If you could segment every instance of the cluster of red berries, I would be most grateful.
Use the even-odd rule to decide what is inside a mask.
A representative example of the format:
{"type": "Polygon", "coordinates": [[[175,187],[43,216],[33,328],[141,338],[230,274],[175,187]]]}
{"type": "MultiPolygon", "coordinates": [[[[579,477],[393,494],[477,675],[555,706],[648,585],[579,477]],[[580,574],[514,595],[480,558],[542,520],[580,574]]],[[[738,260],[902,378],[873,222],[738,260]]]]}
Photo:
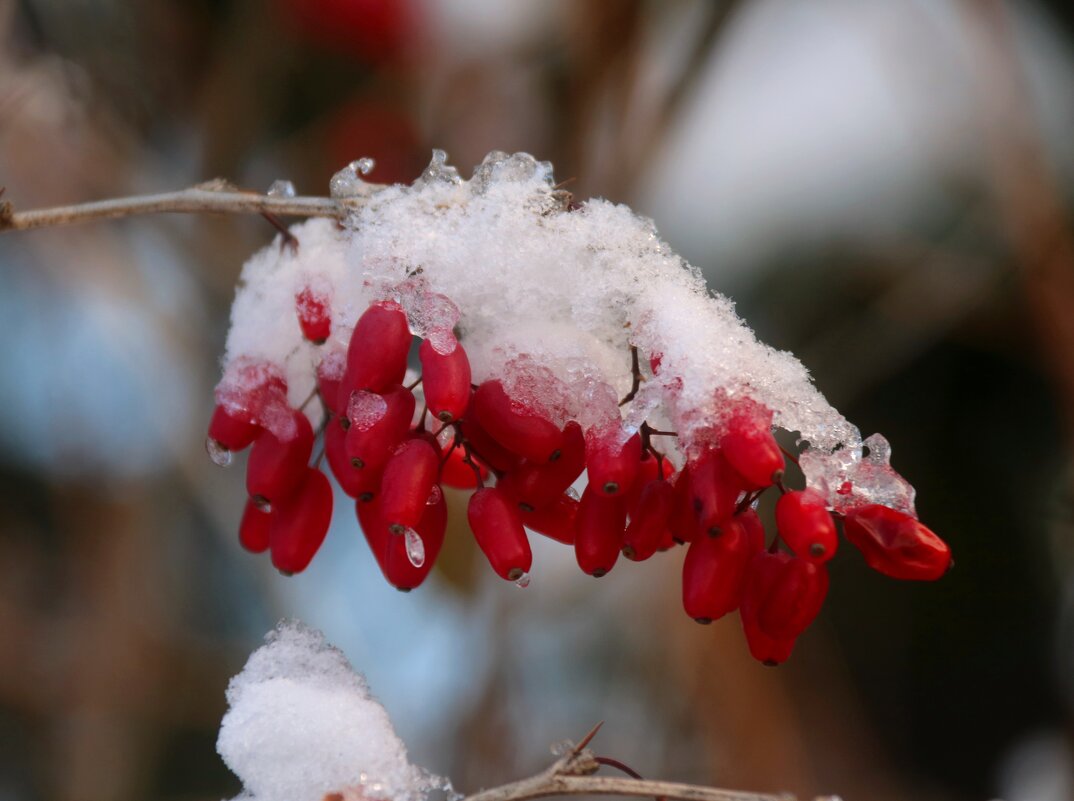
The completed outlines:
{"type": "MultiPolygon", "coordinates": [[[[783,483],[785,454],[772,435],[770,414],[748,402],[737,405],[714,442],[689,450],[685,465],[678,472],[653,444],[654,437],[675,435],[643,425],[633,433],[616,424],[586,431],[574,420],[561,427],[508,394],[501,380],[472,385],[469,358],[460,342],[447,352],[425,339],[419,349],[424,408],[417,417],[416,384],[404,385],[412,336],[404,310],[391,300],[371,304],[356,323],[341,376],[319,375],[318,394],[326,410],[323,454],[343,490],[356,500],[358,519],[385,578],[401,591],[418,587],[430,572],[444,541],[448,515],[441,486],[474,490],[468,505],[468,521],[478,545],[499,577],[526,585],[532,558],[527,529],[574,547],[579,566],[587,575],[605,576],[621,555],[638,562],[677,545],[687,545],[681,590],[686,614],[705,624],[738,609],[752,655],[768,664],[786,661],[797,638],[818,614],[830,586],[826,564],[837,551],[839,523],[872,568],[895,578],[932,580],[942,576],[951,562],[947,544],[910,515],[873,503],[835,513],[815,490],[788,491],[783,483]],[[769,541],[755,507],[759,495],[774,485],[782,493],[775,508],[778,535],[769,541]],[[589,483],[580,498],[571,487],[586,470],[589,483]]],[[[239,529],[242,546],[254,552],[270,551],[273,564],[286,574],[304,570],[322,543],[332,515],[332,493],[326,476],[310,462],[316,436],[304,412],[290,408],[293,436],[282,439],[259,423],[261,410],[286,400],[286,384],[267,371],[239,404],[218,405],[208,432],[211,450],[238,451],[252,444],[246,478],[249,500],[239,529]]],[[[295,300],[302,332],[312,342],[324,342],[331,332],[327,301],[305,290],[295,300]]]]}

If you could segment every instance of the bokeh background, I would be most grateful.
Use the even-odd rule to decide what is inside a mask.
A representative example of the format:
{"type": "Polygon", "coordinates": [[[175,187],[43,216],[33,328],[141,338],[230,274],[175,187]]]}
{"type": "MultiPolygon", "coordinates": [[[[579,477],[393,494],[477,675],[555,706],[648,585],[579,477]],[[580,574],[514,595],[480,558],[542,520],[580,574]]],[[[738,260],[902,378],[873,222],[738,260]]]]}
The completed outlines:
{"type": "Polygon", "coordinates": [[[323,629],[368,677],[418,762],[470,792],[543,767],[551,744],[605,721],[596,749],[651,776],[754,790],[841,794],[846,799],[1070,801],[1074,794],[1074,217],[1074,9],[1067,0],[557,0],[0,0],[0,186],[19,209],[178,188],[218,176],[264,191],[276,177],[293,179],[301,194],[325,194],[330,174],[359,155],[376,158],[373,181],[412,181],[438,146],[466,173],[490,150],[524,150],[551,161],[571,192],[625,202],[654,219],[666,239],[730,296],[765,341],[798,353],[828,397],[864,430],[890,438],[896,467],[917,485],[919,513],[954,546],[957,568],[935,585],[900,584],[871,572],[849,548],[835,558],[830,601],[787,665],[769,670],[750,660],[735,618],[702,629],[680,612],[680,550],[595,581],[576,570],[570,549],[538,542],[533,584],[524,592],[492,576],[464,529],[451,530],[442,563],[426,587],[405,596],[385,586],[342,496],[326,547],[306,573],[287,580],[239,548],[235,534],[243,503],[242,469],[218,470],[202,450],[233,289],[243,259],[275,234],[259,217],[157,217],[0,236],[0,800],[221,799],[240,790],[213,750],[227,681],[277,619],[294,616],[323,629]]]}

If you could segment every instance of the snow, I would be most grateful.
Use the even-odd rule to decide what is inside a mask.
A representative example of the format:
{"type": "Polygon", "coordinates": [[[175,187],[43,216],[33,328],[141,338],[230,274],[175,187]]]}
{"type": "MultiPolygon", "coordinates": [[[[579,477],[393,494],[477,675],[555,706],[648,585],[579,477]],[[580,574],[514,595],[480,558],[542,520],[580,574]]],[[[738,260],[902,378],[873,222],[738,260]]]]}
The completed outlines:
{"type": "Polygon", "coordinates": [[[363,677],[356,673],[341,652],[327,643],[321,633],[294,622],[283,622],[266,637],[266,644],[252,654],[241,673],[232,679],[227,690],[229,709],[222,722],[216,747],[226,763],[245,785],[241,798],[253,801],[321,801],[327,793],[342,793],[345,797],[399,801],[423,801],[432,788],[447,789],[447,782],[409,764],[405,746],[395,733],[386,710],[373,698],[363,677]]]}
{"type": "MultiPolygon", "coordinates": [[[[490,153],[467,182],[438,150],[430,165],[414,186],[395,185],[373,193],[344,223],[316,218],[293,227],[299,248],[282,247],[279,239],[246,262],[232,313],[221,387],[242,385],[241,365],[266,364],[286,379],[289,404],[297,407],[311,394],[318,369],[337,376],[355,321],[373,300],[392,299],[406,309],[412,330],[430,338],[438,351],[451,352],[457,334],[470,358],[475,382],[499,377],[513,398],[536,408],[560,425],[573,418],[589,429],[623,422],[629,432],[646,420],[656,428],[677,431],[680,438],[661,440],[679,465],[690,452],[717,441],[733,408],[750,399],[770,409],[775,426],[798,433],[819,458],[861,451],[860,432],[824,399],[797,358],[759,342],[726,297],[710,292],[698,270],[676,255],[660,238],[651,221],[618,204],[595,198],[569,210],[563,193],[555,191],[551,165],[523,154],[490,153]],[[295,311],[295,295],[312,284],[331,301],[332,335],[320,346],[303,340],[295,311]],[[620,408],[617,401],[631,388],[631,345],[638,347],[645,382],[634,401],[620,408]],[[650,368],[650,357],[660,357],[656,374],[650,368]]],[[[870,493],[868,470],[860,470],[860,492],[870,493]]],[[[888,481],[889,471],[873,470],[879,481],[888,481]]],[[[308,410],[317,425],[320,412],[313,403],[308,410]]],[[[360,171],[348,168],[347,174],[360,181],[360,171]]]]}

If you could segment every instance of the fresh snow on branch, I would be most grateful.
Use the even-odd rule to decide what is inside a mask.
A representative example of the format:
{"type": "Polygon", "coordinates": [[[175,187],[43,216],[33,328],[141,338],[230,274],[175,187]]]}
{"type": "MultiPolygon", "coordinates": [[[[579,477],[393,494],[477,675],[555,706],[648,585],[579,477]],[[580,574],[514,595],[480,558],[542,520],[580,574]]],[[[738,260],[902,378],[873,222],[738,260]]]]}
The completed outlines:
{"type": "MultiPolygon", "coordinates": [[[[273,244],[246,263],[233,309],[218,402],[246,413],[242,400],[271,373],[286,381],[289,405],[299,407],[315,389],[317,378],[340,378],[354,323],[371,302],[389,300],[402,304],[413,331],[445,353],[453,349],[456,333],[469,355],[475,383],[499,378],[513,400],[561,425],[573,419],[592,432],[623,423],[627,435],[645,422],[680,435],[666,443],[668,456],[680,467],[687,457],[719,441],[731,412],[748,406],[809,444],[803,463],[809,485],[822,492],[834,509],[877,502],[913,514],[913,489],[887,466],[888,447],[880,437],[863,468],[861,435],[819,392],[795,356],[760,343],[727,298],[709,291],[700,273],[663,243],[651,222],[622,205],[595,198],[577,206],[555,189],[551,166],[526,154],[491,153],[466,182],[438,150],[423,176],[412,185],[387,187],[368,195],[357,163],[332,179],[334,196],[365,195],[365,202],[342,221],[316,218],[291,228],[299,247],[273,244]],[[323,302],[332,323],[328,341],[320,345],[304,337],[295,310],[297,295],[323,302]],[[620,408],[617,401],[632,387],[630,346],[639,350],[644,381],[633,402],[620,408]]],[[[292,436],[293,416],[285,409],[266,409],[258,422],[283,438],[292,436]]],[[[314,427],[321,421],[319,404],[305,407],[314,427]]]]}

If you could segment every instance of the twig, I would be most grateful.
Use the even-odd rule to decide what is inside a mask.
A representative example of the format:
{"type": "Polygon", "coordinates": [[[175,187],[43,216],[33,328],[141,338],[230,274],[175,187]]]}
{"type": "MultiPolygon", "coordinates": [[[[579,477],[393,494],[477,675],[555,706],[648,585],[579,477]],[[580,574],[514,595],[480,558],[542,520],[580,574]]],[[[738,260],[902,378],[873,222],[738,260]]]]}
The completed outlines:
{"type": "Polygon", "coordinates": [[[166,193],[118,198],[73,205],[17,212],[10,201],[0,201],[0,233],[49,226],[57,226],[149,214],[170,213],[245,213],[297,217],[329,217],[339,219],[363,205],[383,185],[367,184],[365,194],[343,199],[320,197],[277,197],[239,189],[224,181],[218,179],[191,188],[166,193]]]}
{"type": "Polygon", "coordinates": [[[787,794],[769,794],[737,791],[687,784],[620,777],[597,776],[593,775],[601,765],[590,751],[583,749],[568,753],[539,774],[526,779],[486,790],[467,797],[463,801],[516,801],[560,795],[607,795],[649,797],[660,797],[682,801],[794,801],[794,796],[787,794]]]}

